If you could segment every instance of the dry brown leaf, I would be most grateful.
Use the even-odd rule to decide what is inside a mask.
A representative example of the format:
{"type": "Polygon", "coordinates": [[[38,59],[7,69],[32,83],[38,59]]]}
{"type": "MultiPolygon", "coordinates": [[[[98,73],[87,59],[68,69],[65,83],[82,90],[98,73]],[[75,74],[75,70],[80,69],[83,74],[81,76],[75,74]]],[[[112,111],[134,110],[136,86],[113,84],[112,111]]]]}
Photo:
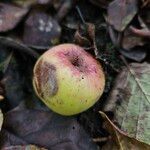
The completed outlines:
{"type": "Polygon", "coordinates": [[[62,150],[62,149],[71,150],[88,149],[97,150],[96,146],[89,137],[74,117],[65,117],[57,114],[50,111],[34,109],[26,109],[21,105],[12,110],[5,114],[5,118],[1,132],[0,137],[1,138],[0,143],[0,149],[6,148],[6,147],[14,145],[26,145],[30,144],[39,145],[45,148],[49,149],[62,150]]]}
{"type": "Polygon", "coordinates": [[[124,35],[122,42],[122,47],[127,50],[131,50],[130,49],[135,47],[136,46],[142,46],[147,42],[145,41],[144,41],[143,37],[137,36],[130,31],[129,30],[125,30],[124,35]]]}
{"type": "Polygon", "coordinates": [[[0,4],[0,11],[1,9],[0,14],[0,32],[5,32],[12,29],[21,21],[22,17],[26,15],[29,9],[25,8],[22,8],[11,4],[1,3],[0,4]]]}
{"type": "Polygon", "coordinates": [[[108,9],[108,20],[109,24],[113,26],[117,31],[123,31],[131,21],[136,14],[138,10],[137,1],[138,0],[115,0],[109,4],[108,9]]]}
{"type": "Polygon", "coordinates": [[[25,20],[25,25],[23,39],[24,43],[28,45],[29,46],[39,49],[48,49],[51,45],[55,45],[55,44],[59,43],[59,39],[61,34],[61,28],[57,21],[53,18],[47,13],[40,10],[35,9],[31,11],[26,21],[25,20]]]}
{"type": "Polygon", "coordinates": [[[91,23],[86,23],[83,28],[83,29],[79,27],[75,34],[74,39],[75,37],[75,42],[80,45],[86,48],[87,49],[93,49],[95,54],[96,58],[99,58],[100,54],[99,49],[98,51],[95,39],[95,25],[91,23]]]}

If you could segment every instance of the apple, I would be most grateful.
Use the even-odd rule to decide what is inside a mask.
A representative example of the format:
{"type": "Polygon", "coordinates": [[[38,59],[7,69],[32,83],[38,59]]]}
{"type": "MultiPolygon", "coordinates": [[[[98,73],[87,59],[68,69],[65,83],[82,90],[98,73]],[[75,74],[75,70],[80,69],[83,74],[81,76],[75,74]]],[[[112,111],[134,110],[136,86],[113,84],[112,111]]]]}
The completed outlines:
{"type": "Polygon", "coordinates": [[[102,94],[104,89],[105,83],[105,77],[100,63],[81,47],[77,45],[73,44],[62,44],[52,48],[47,51],[40,57],[36,63],[34,68],[33,79],[33,84],[35,91],[38,96],[50,109],[59,114],[68,116],[80,113],[88,109],[98,101],[102,94]]]}

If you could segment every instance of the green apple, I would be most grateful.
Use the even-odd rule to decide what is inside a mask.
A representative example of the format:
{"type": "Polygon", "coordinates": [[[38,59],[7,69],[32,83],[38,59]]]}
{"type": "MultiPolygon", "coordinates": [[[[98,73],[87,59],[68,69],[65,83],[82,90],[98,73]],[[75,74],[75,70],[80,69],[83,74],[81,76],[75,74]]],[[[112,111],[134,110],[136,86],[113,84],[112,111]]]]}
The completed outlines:
{"type": "Polygon", "coordinates": [[[72,44],[61,44],[50,49],[43,54],[38,60],[35,65],[34,69],[33,82],[34,88],[39,98],[53,111],[62,115],[72,115],[80,113],[86,110],[96,103],[99,99],[103,92],[105,83],[105,77],[100,63],[82,48],[76,45],[72,44]]]}

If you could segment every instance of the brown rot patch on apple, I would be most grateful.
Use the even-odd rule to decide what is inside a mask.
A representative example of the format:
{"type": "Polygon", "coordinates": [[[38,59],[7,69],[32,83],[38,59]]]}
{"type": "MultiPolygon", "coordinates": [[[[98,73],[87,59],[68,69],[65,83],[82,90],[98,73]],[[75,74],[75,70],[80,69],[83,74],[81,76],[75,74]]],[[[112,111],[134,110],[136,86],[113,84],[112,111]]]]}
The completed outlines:
{"type": "Polygon", "coordinates": [[[38,67],[35,69],[34,74],[33,82],[36,90],[39,95],[39,96],[43,97],[43,94],[41,90],[41,71],[42,61],[41,59],[38,63],[38,67]]]}
{"type": "Polygon", "coordinates": [[[56,94],[58,90],[58,86],[56,76],[56,70],[55,66],[51,64],[46,62],[41,59],[36,65],[36,68],[34,73],[34,77],[36,77],[36,79],[34,79],[35,85],[36,90],[40,97],[44,98],[52,96],[56,94]]]}
{"type": "Polygon", "coordinates": [[[51,87],[47,89],[51,91],[47,91],[48,93],[46,95],[52,96],[56,94],[58,90],[58,86],[56,76],[56,70],[55,66],[49,63],[45,62],[43,64],[43,72],[45,72],[45,76],[44,74],[46,81],[45,79],[45,84],[48,84],[48,87],[51,87]]]}

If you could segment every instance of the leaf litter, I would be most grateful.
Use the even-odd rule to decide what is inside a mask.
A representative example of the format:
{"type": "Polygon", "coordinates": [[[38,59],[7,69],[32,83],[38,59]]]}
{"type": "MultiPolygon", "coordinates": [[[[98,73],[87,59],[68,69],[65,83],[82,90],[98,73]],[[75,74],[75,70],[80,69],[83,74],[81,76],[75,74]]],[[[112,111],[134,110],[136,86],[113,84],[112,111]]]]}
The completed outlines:
{"type": "Polygon", "coordinates": [[[148,0],[135,1],[125,0],[99,0],[79,1],[73,0],[67,1],[63,0],[59,1],[43,0],[20,1],[16,0],[8,1],[3,0],[0,4],[3,8],[0,12],[0,16],[4,19],[0,27],[1,32],[0,39],[0,106],[4,115],[4,123],[0,135],[0,146],[4,149],[40,149],[45,148],[54,150],[67,148],[76,150],[81,149],[97,149],[96,143],[101,148],[105,142],[107,144],[102,148],[115,150],[120,149],[149,149],[149,111],[149,62],[149,51],[150,25],[149,10],[150,4],[148,0]],[[50,47],[60,43],[70,42],[74,41],[83,47],[96,58],[101,61],[104,68],[107,80],[105,91],[101,100],[92,108],[86,112],[72,118],[63,118],[49,111],[42,105],[34,94],[32,87],[32,71],[35,61],[44,51],[50,47]],[[101,126],[103,122],[98,113],[100,109],[113,113],[114,117],[112,121],[103,114],[104,120],[107,122],[103,124],[109,127],[105,131],[101,126]],[[45,20],[40,22],[42,25],[41,29],[48,30],[49,20],[55,26],[52,30],[57,32],[47,34],[36,30],[37,25],[40,17],[45,20]],[[124,55],[124,57],[129,58],[128,62],[146,62],[144,63],[131,63],[121,71],[122,62],[119,55],[124,55]],[[106,99],[112,87],[114,78],[118,72],[119,74],[116,80],[115,84],[107,103],[106,99]],[[111,139],[108,134],[107,131],[111,133],[111,139]],[[21,106],[25,103],[26,107],[21,106]],[[39,118],[35,117],[38,113],[39,118]],[[14,15],[19,12],[20,15],[14,15]],[[46,128],[42,127],[44,123],[46,128]],[[45,118],[40,114],[44,114],[45,118]]]}
{"type": "Polygon", "coordinates": [[[149,6],[147,2],[135,0],[132,1],[128,0],[115,0],[108,4],[109,5],[107,9],[108,14],[106,17],[107,22],[111,31],[109,28],[109,33],[112,41],[117,48],[120,52],[121,54],[130,59],[140,62],[144,60],[148,53],[146,48],[144,48],[144,45],[147,45],[150,37],[149,20],[148,16],[149,12],[148,10],[149,6]],[[140,7],[141,2],[144,6],[145,7],[140,7]]]}

